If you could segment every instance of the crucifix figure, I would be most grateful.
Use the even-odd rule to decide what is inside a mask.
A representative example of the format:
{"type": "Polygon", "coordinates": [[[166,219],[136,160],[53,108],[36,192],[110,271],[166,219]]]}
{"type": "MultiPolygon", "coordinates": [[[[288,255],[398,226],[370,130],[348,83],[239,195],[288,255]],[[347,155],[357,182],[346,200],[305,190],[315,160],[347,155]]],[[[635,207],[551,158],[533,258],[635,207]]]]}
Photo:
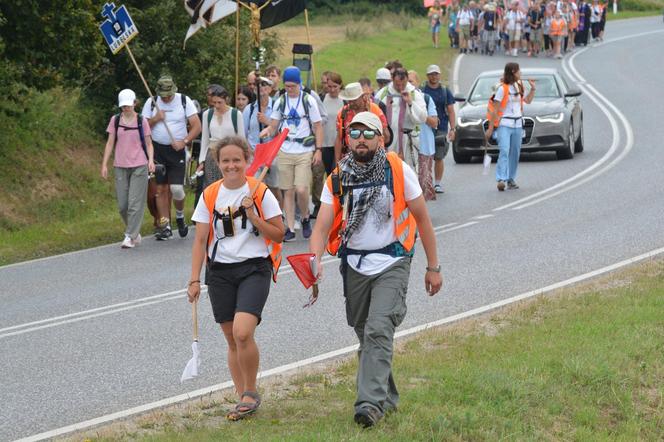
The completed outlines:
{"type": "Polygon", "coordinates": [[[260,47],[260,38],[261,22],[260,24],[261,10],[262,10],[271,3],[271,0],[266,0],[263,5],[259,7],[255,2],[250,2],[249,5],[241,1],[237,1],[240,5],[248,9],[251,13],[250,29],[252,37],[252,45],[256,48],[260,47]]]}

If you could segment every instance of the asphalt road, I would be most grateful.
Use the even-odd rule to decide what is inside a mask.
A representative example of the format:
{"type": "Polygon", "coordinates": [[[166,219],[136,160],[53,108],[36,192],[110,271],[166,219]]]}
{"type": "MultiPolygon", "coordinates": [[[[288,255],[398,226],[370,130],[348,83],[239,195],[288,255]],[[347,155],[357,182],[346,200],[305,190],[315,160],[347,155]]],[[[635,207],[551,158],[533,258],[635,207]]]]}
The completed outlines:
{"type": "MultiPolygon", "coordinates": [[[[581,274],[664,245],[664,197],[661,167],[664,162],[662,115],[664,96],[660,73],[664,71],[664,28],[659,17],[609,23],[605,43],[577,51],[563,61],[518,58],[522,66],[556,66],[583,90],[586,148],[572,160],[558,161],[548,154],[528,155],[520,165],[519,190],[497,193],[493,176],[482,176],[482,164],[455,165],[450,157],[446,163],[446,194],[428,206],[435,226],[439,226],[438,245],[446,283],[441,294],[429,299],[422,286],[426,261],[420,247],[413,262],[408,299],[409,312],[401,329],[430,322],[581,274]]],[[[181,385],[178,378],[191,354],[190,309],[182,289],[188,278],[191,239],[158,243],[148,238],[139,249],[122,251],[117,244],[32,262],[0,268],[0,377],[0,441],[25,437],[229,381],[223,337],[212,320],[208,299],[204,297],[199,310],[203,361],[201,377],[181,385]]],[[[262,371],[355,344],[354,334],[346,324],[336,260],[326,263],[320,301],[311,309],[300,308],[308,297],[291,271],[284,269],[272,291],[256,336],[261,348],[262,371]]],[[[478,72],[502,67],[513,58],[472,56],[461,58],[457,77],[460,89],[464,94],[478,72]]],[[[302,239],[285,247],[285,255],[307,250],[302,239]]]]}

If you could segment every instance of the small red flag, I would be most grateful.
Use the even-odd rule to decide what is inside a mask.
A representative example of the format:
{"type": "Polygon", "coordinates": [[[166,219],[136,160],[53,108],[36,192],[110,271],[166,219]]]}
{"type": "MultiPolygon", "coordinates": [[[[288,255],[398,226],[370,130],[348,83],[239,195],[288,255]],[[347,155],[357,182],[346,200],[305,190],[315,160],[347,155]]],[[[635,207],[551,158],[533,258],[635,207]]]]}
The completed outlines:
{"type": "Polygon", "coordinates": [[[270,166],[276,157],[280,149],[288,134],[289,131],[286,127],[280,134],[267,143],[261,143],[256,145],[253,161],[246,171],[246,176],[254,176],[258,169],[263,166],[270,167],[270,166]]]}
{"type": "Polygon", "coordinates": [[[288,260],[295,273],[306,289],[308,289],[317,282],[317,278],[314,272],[316,264],[315,254],[311,253],[302,253],[304,254],[299,254],[287,256],[287,260],[288,260]]]}

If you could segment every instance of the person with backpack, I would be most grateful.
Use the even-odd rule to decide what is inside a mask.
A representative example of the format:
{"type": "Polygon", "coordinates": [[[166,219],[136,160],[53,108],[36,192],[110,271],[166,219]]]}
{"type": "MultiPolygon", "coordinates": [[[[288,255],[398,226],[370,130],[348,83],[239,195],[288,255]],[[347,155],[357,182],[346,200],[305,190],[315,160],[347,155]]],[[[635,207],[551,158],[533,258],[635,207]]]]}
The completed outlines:
{"type": "Polygon", "coordinates": [[[425,288],[429,296],[435,295],[442,287],[442,278],[437,253],[436,237],[415,172],[393,152],[388,152],[383,146],[383,122],[372,112],[361,112],[355,115],[348,128],[351,154],[344,157],[327,180],[321,198],[322,204],[308,248],[316,256],[317,278],[323,278],[322,256],[325,250],[341,259],[340,272],[342,277],[347,323],[354,329],[359,341],[359,365],[357,379],[357,394],[354,406],[354,422],[363,427],[372,427],[388,412],[398,410],[399,396],[392,372],[393,343],[395,330],[404,320],[406,312],[406,297],[415,242],[418,235],[426,256],[425,288]]]}
{"type": "Polygon", "coordinates": [[[221,178],[221,174],[219,168],[210,152],[209,147],[210,142],[214,140],[219,140],[227,136],[239,135],[245,137],[244,122],[241,112],[237,109],[228,105],[229,94],[221,85],[212,92],[211,97],[212,107],[204,112],[202,116],[202,128],[201,147],[199,157],[199,170],[204,170],[204,189],[212,183],[221,178]]]}
{"type": "Polygon", "coordinates": [[[171,76],[165,75],[158,79],[156,90],[157,97],[152,97],[145,101],[142,113],[148,120],[150,124],[155,152],[155,162],[161,164],[165,169],[165,174],[156,174],[157,194],[156,193],[157,207],[160,217],[158,230],[155,236],[156,240],[169,240],[172,236],[170,214],[170,208],[169,189],[171,194],[176,211],[176,219],[179,235],[182,239],[188,235],[188,227],[184,219],[185,192],[184,188],[186,165],[186,146],[196,138],[201,130],[201,122],[198,116],[198,112],[192,100],[184,94],[177,93],[177,87],[171,76]]]}
{"type": "Polygon", "coordinates": [[[422,91],[432,97],[435,104],[438,117],[438,124],[435,135],[434,172],[434,189],[436,193],[444,193],[442,185],[442,181],[444,173],[444,159],[449,149],[449,145],[448,141],[454,141],[456,130],[456,122],[454,106],[455,100],[451,91],[441,83],[440,78],[441,71],[439,66],[435,65],[429,65],[426,70],[427,76],[427,82],[422,91]]]}
{"type": "Polygon", "coordinates": [[[147,119],[135,112],[136,94],[130,89],[123,89],[118,96],[118,102],[121,112],[112,117],[107,128],[108,137],[104,152],[101,169],[101,175],[104,179],[108,178],[108,163],[111,153],[114,153],[114,171],[116,194],[119,211],[126,228],[121,248],[133,248],[141,242],[140,231],[147,198],[148,174],[155,172],[154,155],[150,127],[147,119]]]}
{"type": "Polygon", "coordinates": [[[348,83],[340,93],[339,97],[346,103],[337,114],[336,121],[336,131],[337,135],[334,146],[335,164],[348,153],[348,144],[349,140],[347,132],[347,127],[357,113],[368,111],[373,113],[378,116],[383,125],[384,141],[389,144],[390,138],[390,130],[384,113],[381,107],[384,104],[378,100],[379,104],[372,100],[370,89],[362,86],[358,81],[352,83],[348,83]]]}
{"type": "Polygon", "coordinates": [[[519,64],[515,63],[506,63],[504,73],[494,95],[490,98],[487,110],[487,118],[490,122],[487,137],[491,136],[494,129],[496,129],[499,148],[499,156],[496,168],[497,190],[504,191],[506,187],[511,190],[520,188],[515,181],[516,177],[521,147],[523,130],[523,105],[531,103],[535,93],[535,81],[531,79],[528,80],[530,88],[528,94],[524,96],[524,86],[522,82],[519,64]]]}
{"type": "MultiPolygon", "coordinates": [[[[424,100],[427,107],[427,118],[425,122],[418,125],[415,131],[419,139],[418,166],[417,172],[418,176],[418,181],[422,190],[425,201],[431,201],[436,200],[436,193],[434,189],[432,175],[433,171],[435,148],[435,131],[438,125],[438,118],[436,106],[431,96],[426,93],[423,93],[424,100]]],[[[408,74],[409,82],[421,93],[419,77],[416,71],[409,69],[408,74]]]]}
{"type": "Polygon", "coordinates": [[[224,178],[206,188],[191,219],[196,222],[196,231],[192,251],[190,279],[186,287],[189,303],[198,302],[201,290],[201,270],[205,263],[205,280],[215,322],[219,324],[228,345],[228,366],[239,401],[235,408],[226,415],[227,419],[236,421],[255,413],[261,404],[261,398],[257,390],[257,375],[259,364],[259,350],[254,339],[255,328],[261,323],[262,313],[270,291],[271,279],[275,282],[281,261],[281,247],[284,231],[280,208],[276,199],[265,184],[252,177],[247,177],[245,172],[252,153],[244,137],[232,136],[221,139],[213,153],[215,164],[219,164],[224,178]]]}
{"type": "MultiPolygon", "coordinates": [[[[257,144],[269,142],[272,138],[265,138],[261,139],[259,135],[262,130],[270,124],[270,117],[274,105],[274,101],[270,96],[272,89],[273,81],[266,77],[260,76],[258,79],[258,98],[246,108],[243,114],[245,132],[245,136],[253,152],[257,144]]],[[[279,187],[279,174],[277,160],[273,162],[264,178],[264,182],[277,199],[281,208],[283,206],[282,193],[279,187]]]]}
{"type": "Polygon", "coordinates": [[[386,107],[386,119],[394,134],[390,144],[385,147],[390,151],[394,151],[409,164],[412,168],[417,169],[418,149],[418,138],[413,136],[412,132],[418,124],[425,123],[427,116],[427,110],[422,93],[416,90],[408,81],[408,74],[405,68],[401,67],[395,69],[392,74],[392,82],[380,93],[379,98],[386,107]]]}
{"type": "Polygon", "coordinates": [[[495,47],[498,36],[496,31],[500,27],[495,3],[491,2],[484,6],[484,10],[480,16],[479,21],[479,25],[483,32],[482,34],[483,50],[488,55],[493,56],[495,52],[495,47]]]}
{"type": "Polygon", "coordinates": [[[283,77],[285,92],[278,97],[272,111],[270,124],[259,133],[261,138],[274,136],[283,128],[289,128],[288,135],[281,148],[277,159],[279,171],[279,187],[284,193],[283,205],[287,223],[287,229],[283,241],[293,241],[295,237],[295,211],[296,201],[300,211],[302,231],[304,238],[309,238],[311,234],[311,226],[309,216],[310,187],[312,180],[312,166],[322,165],[322,149],[323,137],[322,118],[315,97],[302,89],[300,70],[293,65],[284,70],[283,77]]]}
{"type": "Polygon", "coordinates": [[[543,18],[542,14],[541,1],[532,3],[528,11],[528,23],[530,28],[529,49],[528,56],[538,56],[542,46],[542,22],[543,18]]]}

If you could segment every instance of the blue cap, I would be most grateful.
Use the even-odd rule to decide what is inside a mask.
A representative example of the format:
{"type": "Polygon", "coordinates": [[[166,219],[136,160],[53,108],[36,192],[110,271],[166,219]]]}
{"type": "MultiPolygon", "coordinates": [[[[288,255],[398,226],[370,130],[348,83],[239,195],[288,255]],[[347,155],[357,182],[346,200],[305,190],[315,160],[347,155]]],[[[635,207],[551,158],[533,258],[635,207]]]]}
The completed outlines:
{"type": "Polygon", "coordinates": [[[284,71],[283,75],[283,79],[284,83],[286,82],[290,82],[298,84],[301,84],[301,77],[299,68],[298,68],[294,66],[288,66],[284,71]]]}

